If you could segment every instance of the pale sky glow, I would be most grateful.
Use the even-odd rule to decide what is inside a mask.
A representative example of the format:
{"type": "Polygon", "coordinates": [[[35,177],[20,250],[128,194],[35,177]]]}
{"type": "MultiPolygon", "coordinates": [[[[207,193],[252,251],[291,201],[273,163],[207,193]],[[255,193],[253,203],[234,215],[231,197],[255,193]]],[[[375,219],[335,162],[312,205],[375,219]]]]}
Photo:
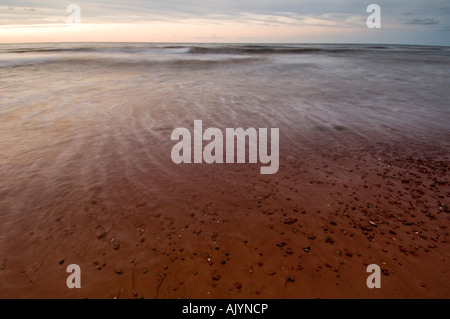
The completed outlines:
{"type": "Polygon", "coordinates": [[[58,1],[42,0],[8,1],[0,0],[0,43],[29,42],[81,42],[86,41],[117,42],[254,42],[387,43],[450,45],[450,4],[448,0],[394,0],[390,1],[328,0],[307,1],[303,0],[245,0],[177,1],[173,0],[159,1],[146,1],[140,0],[118,1],[95,0],[87,1],[58,1]],[[377,3],[381,8],[381,29],[367,29],[366,22],[368,15],[365,8],[371,3],[377,3]],[[69,15],[66,11],[67,6],[72,3],[77,4],[81,10],[81,25],[69,26],[66,22],[69,15]]]}

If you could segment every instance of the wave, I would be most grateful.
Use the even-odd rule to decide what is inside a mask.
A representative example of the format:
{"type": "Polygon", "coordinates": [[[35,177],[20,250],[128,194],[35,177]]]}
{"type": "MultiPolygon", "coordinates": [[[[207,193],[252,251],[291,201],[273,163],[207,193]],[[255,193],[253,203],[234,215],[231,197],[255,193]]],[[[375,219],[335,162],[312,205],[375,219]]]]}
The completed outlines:
{"type": "Polygon", "coordinates": [[[323,44],[314,45],[310,44],[247,44],[243,45],[235,44],[197,44],[193,43],[187,44],[139,43],[77,43],[67,44],[61,43],[59,44],[6,45],[8,46],[0,45],[0,53],[10,53],[14,54],[31,53],[59,53],[63,52],[110,53],[150,53],[158,51],[163,51],[193,54],[235,54],[239,55],[252,54],[298,54],[331,53],[346,53],[350,52],[400,50],[411,51],[437,51],[445,49],[441,47],[413,46],[391,45],[377,45],[371,44],[363,45],[341,44],[343,45],[323,44]]]}
{"type": "Polygon", "coordinates": [[[433,63],[446,63],[450,51],[448,47],[417,46],[365,44],[229,44],[181,43],[43,43],[41,44],[6,44],[0,45],[0,68],[35,64],[74,61],[82,63],[96,62],[104,65],[111,64],[128,64],[163,65],[171,64],[176,66],[187,65],[198,65],[203,66],[217,64],[251,62],[247,59],[266,59],[266,57],[285,55],[289,57],[293,55],[303,55],[332,56],[336,57],[349,56],[360,57],[364,55],[378,55],[396,60],[401,59],[405,64],[416,60],[420,62],[424,59],[428,60],[431,55],[438,57],[433,63]]]}
{"type": "Polygon", "coordinates": [[[349,48],[334,48],[326,49],[328,48],[310,47],[286,47],[252,46],[247,46],[237,47],[233,46],[227,47],[206,47],[192,46],[188,51],[188,53],[193,54],[238,54],[236,55],[245,54],[305,54],[325,52],[344,52],[355,51],[355,49],[349,48]]]}

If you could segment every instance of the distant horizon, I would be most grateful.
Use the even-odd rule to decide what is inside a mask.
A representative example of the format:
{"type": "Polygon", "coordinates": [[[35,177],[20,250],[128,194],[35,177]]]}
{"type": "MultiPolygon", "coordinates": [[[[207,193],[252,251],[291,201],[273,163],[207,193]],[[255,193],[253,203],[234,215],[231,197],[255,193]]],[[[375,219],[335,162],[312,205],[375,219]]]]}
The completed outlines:
{"type": "Polygon", "coordinates": [[[208,42],[181,41],[52,41],[43,41],[39,42],[0,42],[0,45],[17,44],[58,44],[95,43],[109,43],[113,44],[116,43],[145,44],[143,43],[152,44],[222,44],[228,44],[237,45],[241,44],[272,45],[371,45],[402,46],[435,47],[441,47],[450,48],[450,45],[426,44],[397,43],[386,43],[364,42],[359,43],[355,42],[351,43],[352,42],[208,42]]]}

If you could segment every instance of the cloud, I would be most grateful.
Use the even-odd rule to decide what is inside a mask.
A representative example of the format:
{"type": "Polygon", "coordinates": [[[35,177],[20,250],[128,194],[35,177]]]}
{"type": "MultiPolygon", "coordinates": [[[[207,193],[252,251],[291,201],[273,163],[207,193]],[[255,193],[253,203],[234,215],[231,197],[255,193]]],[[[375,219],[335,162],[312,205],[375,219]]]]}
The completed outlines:
{"type": "MultiPolygon", "coordinates": [[[[117,25],[121,27],[137,25],[146,25],[152,28],[156,25],[171,25],[173,29],[177,28],[180,34],[185,34],[184,30],[200,27],[207,29],[210,36],[212,28],[219,38],[226,34],[231,41],[249,36],[257,31],[275,34],[275,29],[284,30],[285,34],[280,40],[299,41],[299,34],[307,32],[312,36],[306,40],[316,40],[315,34],[331,34],[340,29],[343,36],[334,40],[347,42],[364,37],[365,42],[375,41],[394,42],[394,38],[400,42],[406,39],[415,39],[419,37],[419,32],[432,32],[443,31],[438,35],[443,43],[450,43],[447,28],[450,10],[447,0],[381,0],[364,2],[360,0],[192,0],[98,0],[71,0],[65,1],[43,0],[14,0],[14,5],[5,0],[0,0],[0,27],[4,30],[10,29],[12,34],[16,28],[49,25],[65,25],[69,15],[66,11],[67,6],[72,3],[79,5],[81,9],[81,24],[96,26],[100,28],[117,25]],[[376,33],[366,28],[367,6],[371,3],[378,3],[381,9],[382,30],[376,33]],[[237,30],[232,38],[228,30],[237,30]]],[[[279,40],[273,35],[271,39],[279,40]]],[[[0,35],[4,36],[7,31],[0,35]]]]}
{"type": "Polygon", "coordinates": [[[407,24],[416,25],[436,25],[440,22],[434,19],[428,18],[423,19],[417,18],[415,18],[408,21],[407,24]]]}

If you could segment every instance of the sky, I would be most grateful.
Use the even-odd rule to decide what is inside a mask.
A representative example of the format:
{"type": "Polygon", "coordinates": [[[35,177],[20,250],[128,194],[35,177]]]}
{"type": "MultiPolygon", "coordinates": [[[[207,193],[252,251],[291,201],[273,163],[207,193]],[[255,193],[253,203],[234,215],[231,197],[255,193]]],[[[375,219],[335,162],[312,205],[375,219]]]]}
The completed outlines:
{"type": "Polygon", "coordinates": [[[366,1],[356,0],[213,0],[206,1],[196,0],[158,0],[154,1],[134,0],[121,1],[115,0],[91,0],[87,1],[69,0],[38,0],[11,1],[0,0],[0,43],[51,42],[180,42],[251,43],[378,43],[391,44],[450,45],[450,0],[370,0],[366,1]],[[368,4],[379,4],[381,28],[368,28],[366,21],[371,13],[366,11],[368,4]],[[80,12],[79,20],[76,19],[77,8],[80,12]]]}

